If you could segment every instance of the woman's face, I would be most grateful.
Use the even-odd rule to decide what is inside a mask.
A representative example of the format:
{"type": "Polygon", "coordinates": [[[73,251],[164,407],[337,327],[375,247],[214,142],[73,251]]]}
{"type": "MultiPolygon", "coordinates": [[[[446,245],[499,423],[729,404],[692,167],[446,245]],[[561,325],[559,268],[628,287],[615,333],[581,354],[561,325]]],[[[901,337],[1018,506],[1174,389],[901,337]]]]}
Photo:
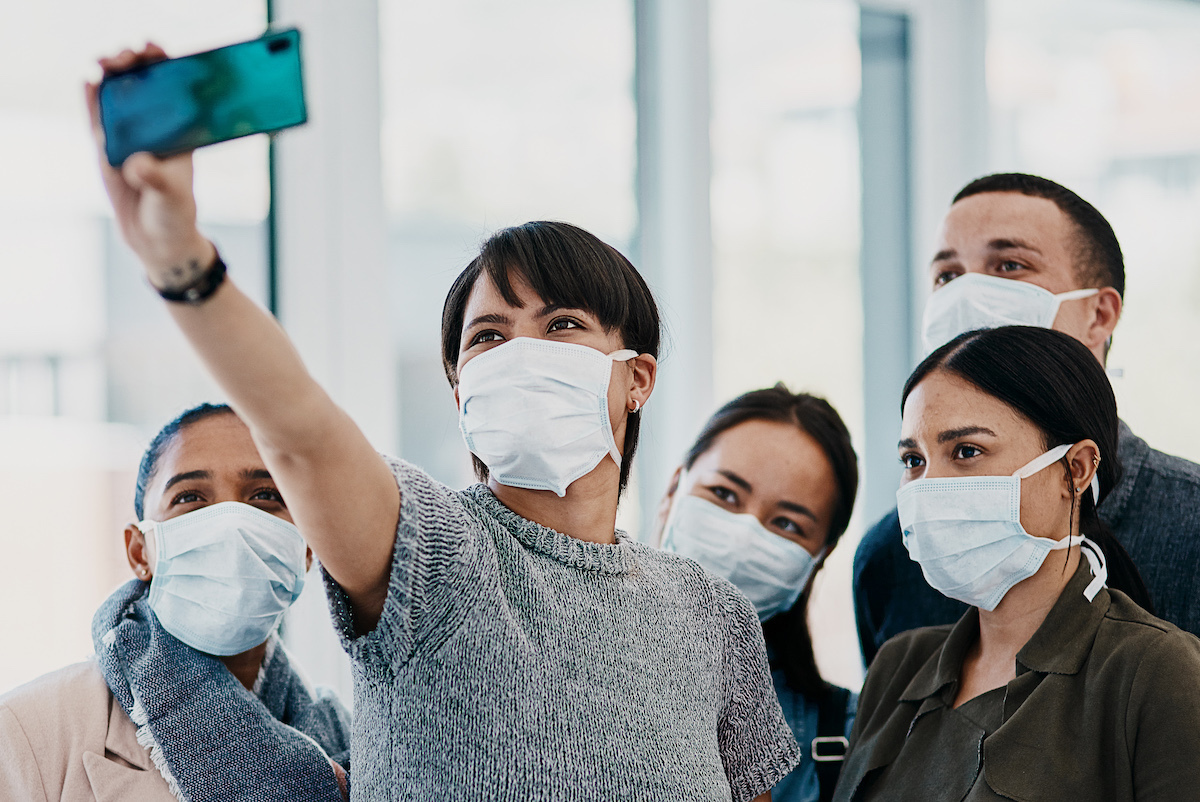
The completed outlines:
{"type": "MultiPolygon", "coordinates": [[[[149,520],[164,521],[204,507],[224,502],[240,502],[256,507],[291,523],[292,518],[276,485],[262,460],[245,424],[233,414],[218,414],[184,426],[166,447],[150,480],[144,498],[144,517],[149,520]]],[[[150,579],[155,561],[153,538],[146,539],[135,525],[126,528],[126,541],[129,560],[139,578],[150,579]]]]}
{"type": "MultiPolygon", "coordinates": [[[[1006,404],[961,378],[943,371],[933,371],[915,387],[905,402],[899,449],[902,472],[901,485],[917,479],[969,476],[1009,476],[1046,451],[1043,435],[1032,422],[1006,404]]],[[[1021,481],[1021,519],[1024,529],[1032,535],[1059,539],[1070,533],[1071,497],[1074,487],[1057,463],[1021,481]]]]}
{"type": "MultiPolygon", "coordinates": [[[[519,274],[510,274],[511,286],[522,306],[511,306],[485,272],[476,281],[465,307],[456,372],[460,372],[470,360],[489,350],[518,337],[535,338],[586,346],[608,355],[625,347],[620,331],[606,329],[593,314],[586,310],[549,306],[519,274]]],[[[650,354],[641,354],[626,362],[614,362],[609,387],[608,407],[615,441],[619,448],[623,447],[626,413],[637,400],[639,407],[645,404],[653,388],[656,369],[656,359],[650,354]]]]}
{"type": "Polygon", "coordinates": [[[673,499],[683,495],[697,496],[735,513],[752,515],[769,531],[794,542],[815,556],[826,544],[838,491],[833,469],[823,450],[812,437],[793,424],[752,419],[737,425],[716,436],[711,447],[680,475],[678,485],[668,496],[673,499]]]}

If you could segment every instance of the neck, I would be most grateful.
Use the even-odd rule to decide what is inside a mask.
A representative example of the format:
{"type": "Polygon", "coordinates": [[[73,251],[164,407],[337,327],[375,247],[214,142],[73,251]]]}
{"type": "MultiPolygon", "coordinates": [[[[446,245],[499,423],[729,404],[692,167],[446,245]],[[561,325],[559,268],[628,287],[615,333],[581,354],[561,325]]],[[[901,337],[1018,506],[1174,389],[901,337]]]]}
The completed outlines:
{"type": "Polygon", "coordinates": [[[502,504],[519,515],[541,525],[583,541],[608,544],[615,543],[615,527],[619,480],[619,469],[611,458],[606,457],[596,468],[570,485],[565,496],[561,498],[551,491],[531,490],[502,485],[493,478],[488,479],[488,487],[502,504]]]}
{"type": "Polygon", "coordinates": [[[252,692],[266,653],[266,642],[265,642],[244,652],[228,656],[222,656],[218,658],[245,687],[252,692]]]}
{"type": "Polygon", "coordinates": [[[1042,624],[1075,572],[1080,558],[1079,546],[1067,550],[1051,552],[1037,573],[1013,587],[993,611],[979,610],[979,640],[970,648],[962,668],[956,706],[986,691],[1001,687],[1016,677],[1016,656],[1042,624]]]}

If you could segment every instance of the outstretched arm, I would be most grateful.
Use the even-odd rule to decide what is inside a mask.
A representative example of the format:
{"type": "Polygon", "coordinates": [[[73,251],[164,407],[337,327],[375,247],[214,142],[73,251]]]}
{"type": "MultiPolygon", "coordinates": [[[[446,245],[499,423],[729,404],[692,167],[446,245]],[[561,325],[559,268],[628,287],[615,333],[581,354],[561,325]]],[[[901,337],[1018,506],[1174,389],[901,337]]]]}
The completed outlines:
{"type": "MultiPolygon", "coordinates": [[[[299,356],[279,324],[228,280],[200,305],[168,303],[173,318],[229,398],[231,404],[250,429],[262,457],[285,498],[297,526],[327,570],[349,595],[360,633],[375,627],[385,598],[400,501],[399,491],[392,473],[348,415],[338,407],[308,373],[299,356]]],[[[119,169],[109,166],[104,154],[104,138],[98,115],[97,85],[88,84],[86,94],[103,177],[123,237],[141,260],[150,283],[158,289],[178,289],[213,264],[217,252],[197,228],[190,153],[161,159],[145,153],[133,154],[119,169]]],[[[149,44],[142,52],[127,51],[100,62],[106,72],[119,72],[166,56],[160,48],[149,44]]]]}

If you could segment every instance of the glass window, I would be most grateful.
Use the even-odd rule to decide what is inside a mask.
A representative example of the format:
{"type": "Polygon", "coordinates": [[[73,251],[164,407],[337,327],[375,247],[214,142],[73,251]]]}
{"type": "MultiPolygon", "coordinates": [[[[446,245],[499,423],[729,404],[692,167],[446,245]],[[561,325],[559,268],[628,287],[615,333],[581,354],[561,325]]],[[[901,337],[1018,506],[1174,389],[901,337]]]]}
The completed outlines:
{"type": "Polygon", "coordinates": [[[1200,391],[1200,233],[1200,109],[1200,5],[1159,0],[1066,0],[1054,3],[1008,0],[990,4],[988,78],[994,136],[994,168],[1040,174],[1066,185],[1095,205],[1113,226],[1124,252],[1127,278],[1126,305],[1108,361],[1113,382],[1122,418],[1154,448],[1200,461],[1200,428],[1195,425],[1195,401],[1200,391]]]}
{"type": "MultiPolygon", "coordinates": [[[[863,429],[862,382],[862,318],[859,282],[860,196],[859,150],[856,108],[861,84],[857,4],[848,0],[713,0],[711,22],[713,90],[712,149],[712,211],[714,250],[714,371],[716,398],[721,403],[741,393],[783,381],[794,391],[807,391],[825,397],[840,413],[859,444],[863,429]]],[[[810,617],[818,661],[827,678],[855,688],[862,677],[850,595],[850,568],[861,527],[855,522],[832,554],[814,596],[810,617]]]]}
{"type": "MultiPolygon", "coordinates": [[[[124,557],[122,529],[135,518],[132,506],[134,476],[142,450],[152,433],[186,406],[219,397],[118,239],[98,175],[83,104],[82,83],[99,75],[94,58],[153,39],[173,53],[190,52],[260,35],[265,25],[265,4],[243,0],[218,0],[200,5],[71,0],[57,4],[27,3],[9,10],[0,36],[0,177],[0,395],[0,607],[8,612],[0,623],[5,659],[0,660],[0,693],[37,675],[87,657],[92,651],[90,624],[93,611],[117,584],[133,577],[124,557]]],[[[202,226],[217,243],[240,284],[261,300],[265,286],[265,218],[268,204],[267,145],[261,136],[198,152],[197,189],[202,226]]]]}

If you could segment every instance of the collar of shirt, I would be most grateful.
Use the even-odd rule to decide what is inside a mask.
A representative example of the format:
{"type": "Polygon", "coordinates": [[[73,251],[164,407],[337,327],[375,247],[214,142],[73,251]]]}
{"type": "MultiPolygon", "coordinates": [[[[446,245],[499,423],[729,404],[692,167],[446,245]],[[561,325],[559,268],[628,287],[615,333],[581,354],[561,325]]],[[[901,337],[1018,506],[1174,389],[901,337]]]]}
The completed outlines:
{"type": "MultiPolygon", "coordinates": [[[[1075,674],[1081,669],[1090,652],[1100,624],[1109,607],[1110,599],[1107,589],[1102,589],[1091,603],[1084,597],[1084,590],[1093,578],[1087,561],[1080,560],[1079,566],[1041,625],[1017,655],[1016,673],[1018,678],[1029,670],[1045,674],[1075,674]]],[[[945,691],[949,688],[956,689],[967,652],[979,636],[978,610],[972,607],[953,627],[937,659],[929,659],[914,676],[901,695],[900,700],[919,703],[936,696],[947,705],[945,691]]]]}

